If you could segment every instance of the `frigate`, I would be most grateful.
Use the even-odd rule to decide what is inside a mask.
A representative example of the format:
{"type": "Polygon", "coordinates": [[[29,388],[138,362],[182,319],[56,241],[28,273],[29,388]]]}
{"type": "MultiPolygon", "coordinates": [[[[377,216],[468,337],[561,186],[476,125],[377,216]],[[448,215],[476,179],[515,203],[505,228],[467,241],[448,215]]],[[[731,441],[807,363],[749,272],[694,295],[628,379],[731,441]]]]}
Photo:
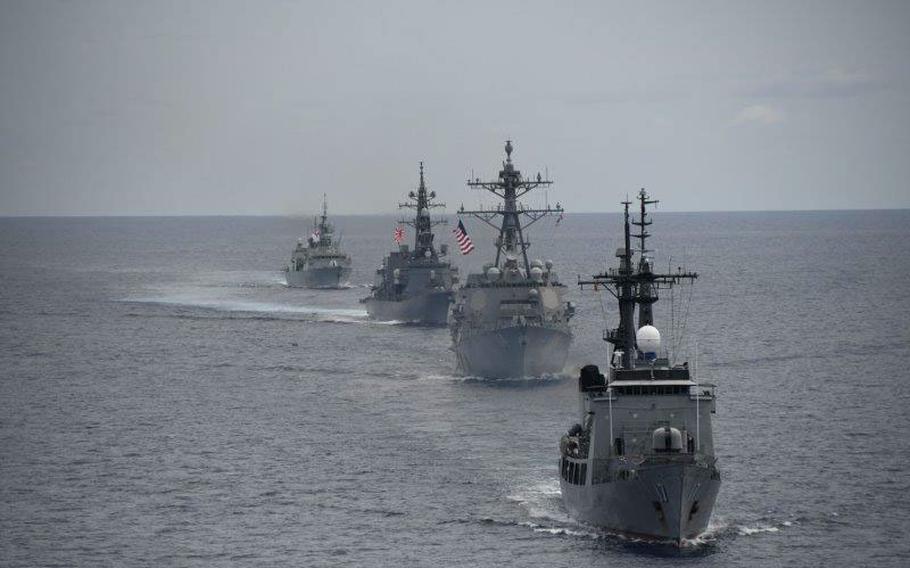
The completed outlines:
{"type": "Polygon", "coordinates": [[[291,287],[318,288],[340,288],[347,285],[351,274],[351,257],[342,251],[339,243],[334,240],[334,226],[327,221],[327,204],[324,196],[321,216],[315,218],[312,232],[307,239],[299,239],[290,261],[285,268],[287,284],[291,287]]]}
{"type": "Polygon", "coordinates": [[[575,307],[564,299],[565,286],[560,283],[551,261],[528,260],[528,249],[530,244],[525,235],[528,227],[545,216],[564,212],[560,205],[540,209],[526,208],[518,202],[519,198],[536,188],[549,186],[553,183],[537,174],[536,178],[523,178],[520,171],[514,167],[511,157],[513,146],[508,140],[505,147],[506,157],[497,180],[486,182],[476,178],[467,182],[469,187],[487,190],[502,199],[503,203],[494,209],[466,210],[462,206],[458,213],[474,216],[498,231],[495,260],[484,266],[483,272],[469,274],[466,282],[457,292],[450,323],[453,345],[459,371],[466,375],[493,378],[531,377],[557,373],[563,371],[572,337],[569,322],[575,307]],[[493,220],[501,217],[501,223],[497,225],[493,220]],[[522,218],[530,220],[523,227],[522,218]]]}
{"type": "Polygon", "coordinates": [[[361,300],[371,318],[382,321],[398,321],[432,325],[446,325],[452,297],[452,287],[458,280],[458,269],[445,259],[448,253],[448,246],[444,244],[437,250],[434,244],[433,226],[446,223],[444,219],[431,219],[430,210],[445,205],[435,202],[436,193],[427,189],[424,177],[424,164],[420,161],[419,172],[419,187],[409,193],[407,202],[399,204],[400,208],[416,209],[414,219],[401,219],[400,223],[413,227],[415,233],[413,250],[400,242],[404,237],[403,231],[396,231],[396,239],[399,243],[399,250],[391,253],[385,258],[376,273],[370,296],[361,300]]]}
{"type": "Polygon", "coordinates": [[[696,356],[692,371],[687,362],[676,364],[661,343],[661,334],[653,324],[652,306],[658,299],[658,290],[694,280],[698,275],[681,269],[658,273],[646,247],[649,221],[646,206],[654,203],[643,189],[639,194],[640,216],[631,222],[640,233],[630,236],[629,200],[625,201],[624,246],[616,251],[620,265],[579,284],[609,291],[619,303],[619,327],[605,332],[604,339],[612,345],[607,378],[594,364],[583,367],[579,376],[580,420],[561,438],[559,467],[562,500],[569,513],[580,521],[616,532],[680,545],[705,531],[720,487],[720,474],[716,465],[711,420],[715,410],[714,385],[698,381],[696,356]],[[631,237],[639,240],[638,252],[631,249],[631,237]],[[636,306],[638,310],[638,328],[633,324],[636,306]],[[633,266],[633,254],[639,253],[637,266],[633,266]]]}

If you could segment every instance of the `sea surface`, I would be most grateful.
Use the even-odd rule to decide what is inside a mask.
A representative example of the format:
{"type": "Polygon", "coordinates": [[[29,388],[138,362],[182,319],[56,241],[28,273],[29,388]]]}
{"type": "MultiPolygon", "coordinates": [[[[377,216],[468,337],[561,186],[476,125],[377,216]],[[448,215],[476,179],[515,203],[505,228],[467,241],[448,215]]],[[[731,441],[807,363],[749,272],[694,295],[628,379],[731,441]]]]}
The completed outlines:
{"type": "MultiPolygon", "coordinates": [[[[614,262],[622,231],[620,214],[574,214],[558,225],[544,220],[531,229],[532,257],[553,259],[578,308],[573,346],[564,376],[491,381],[456,375],[448,330],[370,322],[361,305],[376,267],[393,244],[394,216],[335,218],[354,263],[352,288],[335,291],[287,289],[281,271],[298,237],[308,234],[308,219],[272,217],[142,218],[0,218],[0,566],[455,566],[640,567],[683,566],[909,566],[910,558],[910,211],[727,213],[660,213],[651,229],[658,268],[684,266],[699,273],[696,285],[665,293],[656,307],[657,323],[682,359],[697,363],[700,380],[718,384],[715,436],[723,483],[709,532],[682,549],[625,539],[572,521],[560,505],[557,465],[559,436],[577,420],[577,367],[606,360],[602,329],[617,319],[615,302],[574,283],[614,262]]],[[[455,260],[465,274],[490,259],[493,235],[482,224],[467,222],[478,250],[455,260]]],[[[437,241],[452,243],[448,227],[440,229],[437,241]]]]}

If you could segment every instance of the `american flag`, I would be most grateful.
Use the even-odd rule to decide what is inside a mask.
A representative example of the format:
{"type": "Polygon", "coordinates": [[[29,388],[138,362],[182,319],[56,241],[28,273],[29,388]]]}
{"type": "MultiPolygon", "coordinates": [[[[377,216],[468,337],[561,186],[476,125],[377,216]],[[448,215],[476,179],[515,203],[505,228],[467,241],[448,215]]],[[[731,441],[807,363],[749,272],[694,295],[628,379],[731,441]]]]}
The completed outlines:
{"type": "Polygon", "coordinates": [[[405,236],[405,234],[403,228],[399,226],[394,231],[394,240],[399,244],[404,240],[405,236]]]}
{"type": "Polygon", "coordinates": [[[456,241],[457,241],[462,255],[466,255],[473,251],[475,247],[472,242],[466,231],[462,221],[459,219],[457,227],[453,231],[456,241]]]}

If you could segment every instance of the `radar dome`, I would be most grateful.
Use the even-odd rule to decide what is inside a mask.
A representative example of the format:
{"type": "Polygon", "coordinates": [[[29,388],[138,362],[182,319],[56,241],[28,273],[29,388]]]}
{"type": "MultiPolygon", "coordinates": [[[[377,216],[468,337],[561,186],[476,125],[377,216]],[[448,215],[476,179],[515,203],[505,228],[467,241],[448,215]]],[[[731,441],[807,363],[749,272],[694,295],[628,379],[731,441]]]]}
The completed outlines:
{"type": "Polygon", "coordinates": [[[533,266],[530,271],[531,278],[536,281],[540,281],[543,276],[543,271],[541,267],[533,266]]]}
{"type": "Polygon", "coordinates": [[[553,266],[553,261],[549,259],[547,259],[545,263],[547,270],[551,270],[553,266]]]}
{"type": "Polygon", "coordinates": [[[638,330],[636,334],[636,339],[639,350],[644,354],[646,358],[651,359],[655,358],[660,349],[661,341],[660,331],[656,327],[649,325],[645,325],[638,330]]]}
{"type": "Polygon", "coordinates": [[[537,267],[542,268],[545,266],[542,260],[538,259],[535,259],[530,262],[530,266],[533,267],[537,267]]]}
{"type": "Polygon", "coordinates": [[[489,268],[486,273],[488,277],[491,281],[496,280],[498,280],[500,275],[500,270],[494,266],[489,268]]]}

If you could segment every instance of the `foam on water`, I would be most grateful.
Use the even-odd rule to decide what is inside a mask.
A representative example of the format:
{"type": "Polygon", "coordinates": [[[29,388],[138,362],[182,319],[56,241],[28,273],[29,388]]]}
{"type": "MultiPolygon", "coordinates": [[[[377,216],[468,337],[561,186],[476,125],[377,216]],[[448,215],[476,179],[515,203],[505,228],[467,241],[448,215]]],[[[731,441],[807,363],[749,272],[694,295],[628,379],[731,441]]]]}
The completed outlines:
{"type": "Polygon", "coordinates": [[[208,299],[171,296],[172,297],[148,298],[128,298],[121,301],[136,303],[161,304],[203,308],[224,311],[266,313],[279,313],[313,315],[323,315],[362,319],[367,317],[366,310],[341,308],[330,308],[313,306],[272,303],[231,299],[208,299]]]}
{"type": "MultiPolygon", "coordinates": [[[[516,525],[529,528],[534,532],[548,535],[598,539],[607,538],[616,539],[631,543],[647,543],[660,545],[662,543],[614,532],[585,524],[574,519],[565,512],[561,505],[559,481],[554,479],[548,479],[529,483],[515,488],[505,499],[519,505],[531,520],[515,521],[516,525]]],[[[684,539],[681,544],[682,548],[697,549],[713,545],[720,539],[725,538],[779,533],[783,528],[794,526],[794,521],[768,522],[751,525],[745,524],[730,524],[724,519],[715,515],[710,522],[706,531],[692,539],[684,539]]]]}

